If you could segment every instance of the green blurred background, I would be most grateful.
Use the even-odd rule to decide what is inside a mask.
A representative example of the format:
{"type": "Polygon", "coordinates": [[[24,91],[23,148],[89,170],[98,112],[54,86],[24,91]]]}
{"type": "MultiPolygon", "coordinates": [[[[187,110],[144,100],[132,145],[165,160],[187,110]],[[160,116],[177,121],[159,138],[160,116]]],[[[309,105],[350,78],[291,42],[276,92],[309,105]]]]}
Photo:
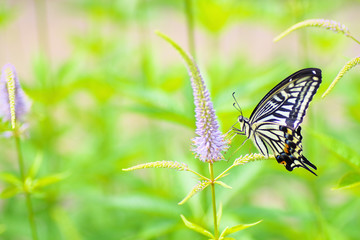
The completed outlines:
{"type": "MultiPolygon", "coordinates": [[[[196,58],[211,95],[223,132],[227,131],[236,120],[238,113],[232,106],[233,100],[231,95],[234,90],[245,116],[249,116],[260,99],[275,85],[291,73],[306,67],[317,67],[323,70],[323,82],[311,105],[303,125],[304,155],[318,167],[318,178],[300,168],[289,173],[274,160],[260,161],[236,168],[223,181],[234,189],[217,188],[217,201],[223,205],[223,215],[220,230],[241,223],[248,223],[264,219],[261,224],[233,235],[237,239],[360,239],[360,200],[359,187],[348,189],[335,189],[347,173],[355,171],[359,175],[360,157],[360,74],[358,66],[347,74],[324,100],[320,97],[346,62],[360,53],[360,46],[346,36],[317,28],[302,29],[275,43],[271,39],[298,21],[313,18],[333,19],[346,24],[355,37],[360,38],[360,0],[309,1],[279,0],[260,1],[202,0],[55,0],[9,1],[0,2],[0,65],[10,62],[15,65],[23,88],[32,101],[32,109],[26,121],[30,124],[28,136],[23,142],[23,152],[27,169],[39,154],[43,157],[39,177],[61,172],[69,173],[69,177],[32,196],[40,239],[91,239],[205,239],[184,226],[180,218],[181,213],[192,221],[212,229],[212,215],[208,188],[181,206],[177,205],[198,181],[191,173],[162,169],[152,169],[125,172],[121,169],[140,163],[163,160],[183,162],[206,175],[207,165],[195,159],[190,150],[195,127],[193,99],[187,70],[179,54],[153,32],[159,30],[168,35],[189,51],[186,4],[190,4],[194,16],[195,46],[196,58]]],[[[30,239],[24,197],[20,195],[0,201],[0,238],[12,240],[30,239]]],[[[0,171],[18,174],[18,169],[13,139],[0,138],[0,171]]],[[[214,164],[218,174],[231,164],[235,157],[257,150],[248,142],[232,159],[214,164]]],[[[241,143],[243,137],[238,137],[235,143],[241,143]]],[[[0,182],[0,189],[4,189],[6,184],[0,182]]]]}

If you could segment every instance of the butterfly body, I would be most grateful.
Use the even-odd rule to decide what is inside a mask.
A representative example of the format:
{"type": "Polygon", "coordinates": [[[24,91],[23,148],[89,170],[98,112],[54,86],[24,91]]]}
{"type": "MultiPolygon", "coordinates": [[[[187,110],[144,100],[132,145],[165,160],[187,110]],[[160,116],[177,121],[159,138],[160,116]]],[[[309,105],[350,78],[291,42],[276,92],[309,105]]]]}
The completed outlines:
{"type": "Polygon", "coordinates": [[[255,108],[249,119],[239,115],[238,121],[240,124],[240,128],[234,128],[237,133],[244,135],[252,140],[260,153],[265,156],[269,156],[269,151],[267,146],[269,146],[275,156],[278,163],[283,164],[287,170],[291,171],[298,166],[306,169],[316,175],[309,167],[316,169],[316,166],[306,159],[302,154],[302,138],[300,125],[302,122],[309,104],[317,90],[321,82],[321,70],[316,68],[308,68],[299,71],[286,78],[272,89],[259,103],[255,108]]]}

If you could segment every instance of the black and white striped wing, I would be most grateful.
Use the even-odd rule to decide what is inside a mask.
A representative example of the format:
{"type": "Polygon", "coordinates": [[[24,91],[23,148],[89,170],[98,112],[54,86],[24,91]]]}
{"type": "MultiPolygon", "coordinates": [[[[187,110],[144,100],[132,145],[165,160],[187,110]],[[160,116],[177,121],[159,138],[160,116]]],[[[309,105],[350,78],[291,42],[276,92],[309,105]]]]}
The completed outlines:
{"type": "Polygon", "coordinates": [[[302,122],[309,104],[320,85],[321,81],[321,70],[314,68],[307,68],[299,71],[286,78],[271,90],[260,102],[256,107],[250,117],[249,122],[253,131],[252,139],[258,149],[263,155],[268,156],[269,152],[267,145],[271,148],[278,162],[282,164],[290,171],[297,167],[301,167],[306,169],[316,175],[309,167],[316,169],[316,167],[302,155],[302,140],[300,123],[302,122]]]}
{"type": "Polygon", "coordinates": [[[274,123],[288,127],[295,130],[303,120],[310,101],[311,101],[321,82],[321,70],[316,68],[308,68],[299,71],[289,76],[277,85],[261,100],[252,113],[249,120],[251,125],[257,123],[263,122],[274,123]]]}
{"type": "Polygon", "coordinates": [[[294,168],[301,167],[306,169],[315,175],[317,175],[308,167],[310,167],[316,170],[316,166],[306,159],[302,154],[302,142],[301,127],[299,126],[296,130],[280,125],[272,123],[261,123],[256,125],[256,130],[253,135],[253,141],[258,149],[263,155],[268,156],[269,154],[267,146],[271,148],[278,162],[279,163],[284,165],[288,171],[292,171],[294,168]]]}

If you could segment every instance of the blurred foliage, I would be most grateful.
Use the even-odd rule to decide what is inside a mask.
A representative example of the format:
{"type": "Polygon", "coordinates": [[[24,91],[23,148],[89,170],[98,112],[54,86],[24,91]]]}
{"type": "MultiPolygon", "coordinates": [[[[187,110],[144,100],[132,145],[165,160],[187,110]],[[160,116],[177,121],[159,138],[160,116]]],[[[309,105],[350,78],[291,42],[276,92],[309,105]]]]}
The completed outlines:
{"type": "MultiPolygon", "coordinates": [[[[50,52],[42,51],[32,53],[29,74],[17,71],[24,88],[32,101],[32,110],[27,120],[30,124],[28,136],[22,140],[26,169],[30,169],[39,154],[43,157],[36,174],[40,178],[64,172],[67,177],[33,195],[34,206],[40,239],[203,239],[201,235],[187,230],[180,217],[181,213],[191,221],[211,230],[212,216],[208,191],[193,198],[182,206],[176,205],[197,182],[189,173],[160,169],[142,170],[129,173],[120,170],[141,163],[163,160],[184,162],[200,173],[208,170],[207,166],[195,159],[189,150],[195,127],[193,99],[188,75],[180,56],[152,33],[160,26],[172,29],[185,28],[184,1],[149,0],[130,1],[78,0],[73,1],[55,1],[47,7],[61,6],[55,10],[79,18],[86,27],[80,31],[70,25],[67,38],[71,51],[67,58],[55,61],[50,52]]],[[[231,46],[236,55],[229,58],[213,42],[221,42],[230,29],[242,26],[240,38],[246,38],[255,32],[247,32],[253,28],[276,35],[298,21],[309,18],[331,18],[360,7],[359,1],[342,1],[278,0],[264,1],[200,0],[193,3],[199,45],[217,47],[197,49],[200,69],[208,85],[224,133],[235,123],[238,113],[232,106],[233,100],[231,95],[234,91],[245,116],[249,116],[260,99],[282,79],[301,68],[318,67],[323,70],[323,82],[311,105],[304,124],[304,155],[318,166],[317,178],[300,169],[289,172],[272,160],[256,162],[239,167],[223,180],[231,189],[217,188],[217,197],[222,203],[223,212],[220,229],[243,222],[255,222],[262,218],[262,223],[230,236],[239,239],[358,239],[360,220],[358,210],[360,206],[359,182],[360,130],[360,74],[357,66],[341,80],[326,99],[319,98],[346,61],[354,57],[354,43],[341,36],[313,29],[300,32],[287,42],[297,41],[298,55],[284,53],[259,63],[251,59],[252,46],[247,46],[251,51],[246,53],[239,51],[236,45],[231,46]]],[[[0,239],[31,239],[23,196],[19,195],[1,200],[0,239]]],[[[10,138],[0,138],[1,176],[11,182],[11,176],[18,177],[14,143],[10,138]]],[[[0,30],[6,32],[13,31],[12,24],[25,14],[21,4],[9,1],[0,5],[0,30]]],[[[230,166],[235,157],[229,150],[230,160],[215,164],[215,175],[230,166]]],[[[235,156],[257,151],[249,140],[235,156]]],[[[360,37],[360,30],[354,19],[352,34],[360,37]]],[[[9,186],[4,180],[0,186],[3,191],[9,186]]],[[[233,144],[241,144],[243,138],[238,137],[233,144]]],[[[275,48],[282,48],[282,42],[271,45],[275,48]]],[[[49,22],[54,16],[46,15],[49,22]]]]}

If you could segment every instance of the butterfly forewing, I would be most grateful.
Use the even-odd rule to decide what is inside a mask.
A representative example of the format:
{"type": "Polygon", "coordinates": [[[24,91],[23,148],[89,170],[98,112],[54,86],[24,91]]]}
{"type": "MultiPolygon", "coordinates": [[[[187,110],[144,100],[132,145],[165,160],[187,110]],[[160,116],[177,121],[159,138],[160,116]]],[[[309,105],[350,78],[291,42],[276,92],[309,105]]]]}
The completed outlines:
{"type": "Polygon", "coordinates": [[[296,129],[302,121],[308,107],[309,103],[316,92],[321,82],[321,73],[320,69],[312,68],[307,68],[299,71],[286,78],[276,86],[262,99],[253,112],[250,117],[250,123],[269,122],[284,125],[293,129],[296,129]]]}

